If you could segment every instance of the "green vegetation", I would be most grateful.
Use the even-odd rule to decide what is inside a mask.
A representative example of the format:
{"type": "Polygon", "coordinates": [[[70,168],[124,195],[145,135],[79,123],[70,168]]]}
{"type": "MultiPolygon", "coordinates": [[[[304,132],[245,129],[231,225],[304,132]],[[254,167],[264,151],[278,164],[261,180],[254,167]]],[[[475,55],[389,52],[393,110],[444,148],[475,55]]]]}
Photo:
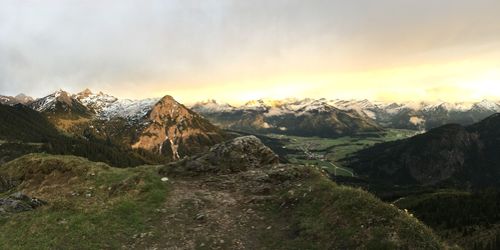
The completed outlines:
{"type": "Polygon", "coordinates": [[[0,221],[0,249],[87,249],[120,248],[133,238],[134,234],[147,232],[153,235],[158,234],[151,225],[159,215],[154,211],[163,205],[168,193],[168,185],[161,181],[155,166],[146,166],[134,168],[121,169],[110,167],[103,163],[95,163],[75,156],[56,156],[44,154],[30,154],[10,162],[0,167],[0,176],[13,180],[18,184],[12,190],[2,186],[5,195],[16,191],[20,191],[32,197],[36,197],[49,202],[46,206],[27,212],[5,216],[0,221]]]}
{"type": "Polygon", "coordinates": [[[158,156],[143,150],[133,150],[130,148],[114,142],[109,139],[98,138],[90,134],[86,136],[71,136],[60,133],[43,115],[31,109],[21,105],[12,107],[10,106],[0,105],[0,139],[3,141],[0,144],[0,163],[10,161],[24,154],[45,152],[53,154],[74,155],[88,158],[93,161],[99,161],[107,163],[114,166],[127,167],[164,162],[164,157],[158,156]]]}
{"type": "Polygon", "coordinates": [[[284,236],[282,231],[263,232],[260,237],[269,244],[269,249],[441,249],[445,247],[431,230],[405,212],[381,201],[374,196],[362,190],[338,185],[330,181],[317,171],[310,168],[294,167],[298,172],[309,171],[308,178],[302,181],[293,183],[294,188],[284,190],[279,200],[269,202],[267,206],[261,209],[271,218],[281,222],[287,227],[286,234],[286,240],[275,240],[284,236]]]}
{"type": "Polygon", "coordinates": [[[493,190],[488,190],[477,192],[466,192],[447,189],[449,190],[438,190],[434,192],[418,195],[408,196],[397,200],[394,204],[399,207],[411,211],[418,218],[431,227],[442,237],[450,242],[458,244],[468,249],[498,249],[500,246],[500,192],[493,190]]]}
{"type": "Polygon", "coordinates": [[[353,153],[373,145],[379,143],[403,139],[411,137],[419,132],[413,130],[389,129],[383,132],[364,133],[354,136],[346,136],[337,138],[306,137],[271,134],[267,136],[280,141],[286,151],[284,157],[293,163],[302,164],[309,164],[318,166],[326,170],[330,173],[343,176],[351,176],[355,175],[354,171],[350,168],[343,166],[340,160],[353,153]]]}

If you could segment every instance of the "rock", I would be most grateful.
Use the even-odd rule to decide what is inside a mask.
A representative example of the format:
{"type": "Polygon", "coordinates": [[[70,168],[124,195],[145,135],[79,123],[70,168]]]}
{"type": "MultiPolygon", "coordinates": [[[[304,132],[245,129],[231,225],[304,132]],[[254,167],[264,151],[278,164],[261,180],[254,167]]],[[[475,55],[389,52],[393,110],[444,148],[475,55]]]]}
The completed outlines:
{"type": "Polygon", "coordinates": [[[8,197],[16,200],[18,200],[27,201],[32,199],[30,198],[29,197],[25,195],[20,192],[16,192],[12,194],[8,197]]]}
{"type": "Polygon", "coordinates": [[[16,192],[7,198],[0,198],[0,212],[5,213],[7,212],[16,213],[27,211],[30,211],[38,207],[46,204],[46,202],[35,198],[31,198],[25,195],[20,192],[16,192]]]}
{"type": "MultiPolygon", "coordinates": [[[[206,172],[219,173],[232,173],[244,171],[254,168],[259,168],[263,166],[278,164],[280,159],[271,149],[266,146],[255,136],[239,137],[229,141],[215,145],[207,153],[192,157],[186,158],[180,161],[168,165],[159,171],[162,174],[198,174],[206,172]]],[[[267,178],[265,175],[263,178],[267,178]]]]}
{"type": "Polygon", "coordinates": [[[200,213],[195,216],[195,220],[204,220],[206,216],[204,214],[200,213]]]}

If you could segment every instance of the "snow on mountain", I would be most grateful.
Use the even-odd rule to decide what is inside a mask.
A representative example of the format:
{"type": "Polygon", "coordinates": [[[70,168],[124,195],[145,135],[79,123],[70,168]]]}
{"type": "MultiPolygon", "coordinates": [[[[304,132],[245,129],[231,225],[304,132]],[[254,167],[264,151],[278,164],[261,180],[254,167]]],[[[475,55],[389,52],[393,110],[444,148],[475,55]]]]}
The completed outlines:
{"type": "Polygon", "coordinates": [[[13,102],[14,98],[10,96],[4,96],[0,95],[0,104],[12,105],[10,104],[13,102]]]}
{"type": "Polygon", "coordinates": [[[95,94],[91,91],[89,89],[85,89],[85,90],[79,93],[74,95],[73,97],[79,101],[88,108],[92,110],[94,113],[99,114],[106,108],[112,105],[118,100],[117,98],[100,92],[96,94],[95,94]]]}
{"type": "Polygon", "coordinates": [[[500,112],[500,102],[498,103],[486,100],[482,100],[481,102],[476,103],[472,105],[471,110],[484,110],[491,111],[500,112]]]}
{"type": "Polygon", "coordinates": [[[99,115],[101,118],[108,119],[115,117],[118,117],[128,119],[135,121],[139,120],[145,116],[160,99],[161,98],[150,98],[148,99],[137,100],[123,99],[119,99],[111,104],[104,107],[99,115]]]}
{"type": "Polygon", "coordinates": [[[57,91],[51,94],[44,97],[38,99],[30,103],[30,107],[37,111],[42,112],[55,109],[57,101],[58,102],[59,101],[66,104],[66,105],[70,106],[72,105],[71,96],[69,93],[60,89],[60,90],[57,91]]]}
{"type": "Polygon", "coordinates": [[[212,113],[227,112],[231,112],[235,110],[236,110],[236,108],[226,103],[218,103],[217,101],[213,100],[206,100],[208,101],[199,102],[193,105],[191,108],[193,111],[201,113],[212,113]]]}

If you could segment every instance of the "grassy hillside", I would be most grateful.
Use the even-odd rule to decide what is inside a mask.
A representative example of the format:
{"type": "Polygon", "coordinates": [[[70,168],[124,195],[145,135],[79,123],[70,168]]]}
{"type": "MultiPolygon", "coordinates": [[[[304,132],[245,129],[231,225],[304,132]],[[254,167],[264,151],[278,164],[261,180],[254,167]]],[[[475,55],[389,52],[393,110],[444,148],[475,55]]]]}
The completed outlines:
{"type": "Polygon", "coordinates": [[[160,207],[166,198],[168,191],[168,184],[161,182],[156,173],[155,167],[141,167],[130,169],[124,169],[112,168],[105,164],[91,162],[82,158],[71,156],[56,156],[44,154],[30,154],[10,162],[0,167],[0,175],[5,179],[13,180],[17,185],[11,189],[2,186],[4,196],[15,191],[20,191],[31,197],[36,197],[49,203],[32,211],[15,214],[0,214],[0,249],[98,249],[109,248],[116,249],[133,239],[134,234],[146,233],[155,234],[159,233],[148,227],[151,221],[157,218],[156,208],[160,207]]]}
{"type": "Polygon", "coordinates": [[[0,105],[0,139],[17,140],[35,142],[40,142],[45,141],[50,138],[57,137],[59,133],[55,127],[41,114],[23,105],[10,106],[4,105],[0,105]]]}
{"type": "Polygon", "coordinates": [[[431,230],[407,213],[381,201],[372,195],[362,190],[338,185],[330,181],[316,170],[296,168],[296,171],[310,172],[307,179],[294,183],[294,187],[281,193],[280,199],[269,203],[268,212],[272,217],[287,226],[287,230],[274,232],[276,235],[264,235],[271,248],[290,249],[440,249],[445,247],[431,230]],[[284,237],[284,241],[274,241],[272,237],[284,237]]]}
{"type": "Polygon", "coordinates": [[[499,249],[500,245],[500,192],[492,190],[477,192],[468,192],[446,189],[418,195],[412,195],[396,200],[394,204],[399,207],[411,211],[415,216],[434,229],[440,236],[449,241],[460,245],[467,249],[499,249]]]}
{"type": "Polygon", "coordinates": [[[30,154],[0,166],[0,176],[12,185],[1,185],[3,197],[19,190],[29,196],[45,200],[47,204],[32,211],[13,214],[0,213],[0,249],[137,249],[168,248],[207,249],[233,249],[238,248],[263,249],[441,249],[445,247],[429,229],[405,212],[383,202],[363,191],[336,185],[314,167],[287,165],[261,166],[235,172],[215,174],[211,172],[181,172],[176,168],[175,174],[169,172],[171,165],[160,168],[161,172],[168,175],[168,181],[163,181],[156,166],[146,166],[124,169],[114,168],[102,163],[95,163],[79,157],[41,154],[30,154]]]}

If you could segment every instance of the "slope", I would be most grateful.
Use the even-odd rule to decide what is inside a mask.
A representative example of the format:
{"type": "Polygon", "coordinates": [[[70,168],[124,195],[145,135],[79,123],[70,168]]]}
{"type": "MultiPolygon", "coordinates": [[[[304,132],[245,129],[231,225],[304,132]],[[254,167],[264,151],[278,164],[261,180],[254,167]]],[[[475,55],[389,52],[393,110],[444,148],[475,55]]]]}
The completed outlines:
{"type": "Polygon", "coordinates": [[[453,186],[462,188],[469,187],[483,188],[489,186],[500,187],[500,168],[498,168],[500,144],[500,134],[498,128],[500,124],[500,115],[496,114],[487,118],[480,122],[467,127],[451,124],[440,127],[423,134],[404,140],[379,144],[359,152],[347,160],[349,166],[355,169],[358,174],[367,176],[371,179],[401,185],[436,185],[453,186]]]}

